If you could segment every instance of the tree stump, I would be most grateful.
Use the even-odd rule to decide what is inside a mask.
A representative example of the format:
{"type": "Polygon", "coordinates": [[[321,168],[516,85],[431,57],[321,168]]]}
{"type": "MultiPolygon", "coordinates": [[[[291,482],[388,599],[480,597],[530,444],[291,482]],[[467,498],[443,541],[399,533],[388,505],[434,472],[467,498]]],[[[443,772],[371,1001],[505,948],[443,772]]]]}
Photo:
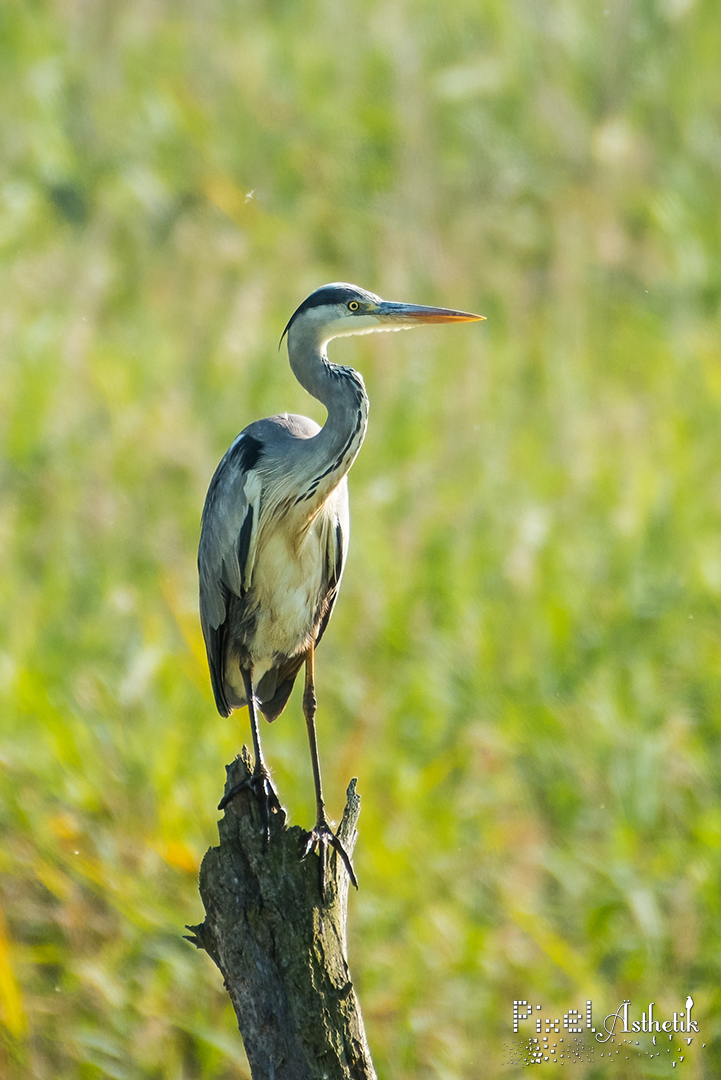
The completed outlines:
{"type": "MultiPolygon", "coordinates": [[[[328,852],[325,898],[321,897],[319,856],[312,852],[303,862],[299,858],[307,833],[297,826],[288,829],[284,810],[271,814],[270,843],[265,843],[260,805],[251,789],[246,787],[230,802],[219,825],[220,847],[208,849],[200,870],[200,893],[207,916],[200,926],[188,928],[194,936],[187,938],[208,953],[220,970],[234,1006],[254,1080],[376,1080],[357,999],[347,965],[346,922],[349,878],[341,860],[333,849],[328,852]]],[[[352,779],[347,792],[347,801],[338,835],[350,857],[356,841],[360,802],[352,779]]],[[[252,773],[252,760],[247,748],[227,769],[226,791],[252,773]]]]}

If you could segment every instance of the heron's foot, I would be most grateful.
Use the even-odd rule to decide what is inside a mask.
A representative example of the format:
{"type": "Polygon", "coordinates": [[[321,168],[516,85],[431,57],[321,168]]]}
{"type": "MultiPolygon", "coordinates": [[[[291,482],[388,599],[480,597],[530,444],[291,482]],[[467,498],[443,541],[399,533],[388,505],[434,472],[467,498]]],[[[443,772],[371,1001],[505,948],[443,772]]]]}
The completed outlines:
{"type": "Polygon", "coordinates": [[[334,848],[344,865],[353,886],[358,890],[358,881],[350,858],[338,837],[332,830],[324,816],[319,818],[314,828],[308,833],[301,855],[301,860],[305,859],[311,851],[318,850],[320,869],[320,889],[322,898],[325,902],[326,894],[327,870],[327,856],[329,847],[334,848]]]}
{"type": "Polygon", "coordinates": [[[264,764],[256,764],[253,773],[232,787],[222,798],[218,806],[218,810],[224,810],[236,795],[245,789],[250,789],[259,801],[263,825],[263,829],[266,845],[270,842],[270,815],[281,811],[282,807],[268,771],[264,764]]]}

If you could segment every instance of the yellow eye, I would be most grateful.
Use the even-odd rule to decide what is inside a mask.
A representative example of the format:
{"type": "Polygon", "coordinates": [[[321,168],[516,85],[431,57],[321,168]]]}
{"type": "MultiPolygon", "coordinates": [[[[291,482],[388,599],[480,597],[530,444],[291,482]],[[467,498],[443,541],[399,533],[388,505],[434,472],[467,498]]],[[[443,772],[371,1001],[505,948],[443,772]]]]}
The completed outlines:
{"type": "Polygon", "coordinates": [[[356,301],[350,301],[348,305],[349,310],[352,311],[357,311],[359,307],[359,303],[356,301]]]}

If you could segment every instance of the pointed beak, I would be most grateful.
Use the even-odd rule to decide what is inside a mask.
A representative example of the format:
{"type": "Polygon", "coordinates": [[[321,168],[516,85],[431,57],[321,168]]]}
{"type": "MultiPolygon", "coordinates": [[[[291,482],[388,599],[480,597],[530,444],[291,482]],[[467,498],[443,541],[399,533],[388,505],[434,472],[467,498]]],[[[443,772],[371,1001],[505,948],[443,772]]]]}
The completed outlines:
{"type": "Polygon", "coordinates": [[[485,320],[485,316],[456,310],[401,303],[382,301],[378,306],[374,314],[379,321],[397,324],[410,327],[416,325],[446,322],[464,322],[485,320]]]}

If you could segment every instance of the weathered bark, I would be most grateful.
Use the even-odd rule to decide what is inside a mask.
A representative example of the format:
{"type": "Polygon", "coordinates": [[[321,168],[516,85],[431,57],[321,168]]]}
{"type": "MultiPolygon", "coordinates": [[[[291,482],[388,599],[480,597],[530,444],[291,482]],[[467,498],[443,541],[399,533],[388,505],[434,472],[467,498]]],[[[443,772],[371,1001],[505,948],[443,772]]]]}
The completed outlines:
{"type": "MultiPolygon", "coordinates": [[[[221,971],[234,1006],[254,1080],[376,1080],[358,1002],[349,973],[346,952],[347,871],[333,850],[328,857],[325,901],[321,898],[319,856],[312,852],[303,862],[299,857],[306,834],[300,827],[287,828],[285,812],[271,813],[270,844],[265,844],[260,807],[253,792],[246,787],[230,802],[219,825],[220,847],[207,850],[200,872],[200,893],[207,914],[203,925],[189,928],[195,936],[189,939],[208,952],[221,971]]],[[[352,780],[338,836],[350,856],[356,841],[360,800],[352,780]]],[[[252,761],[246,748],[227,769],[226,791],[251,773],[252,761]]]]}

